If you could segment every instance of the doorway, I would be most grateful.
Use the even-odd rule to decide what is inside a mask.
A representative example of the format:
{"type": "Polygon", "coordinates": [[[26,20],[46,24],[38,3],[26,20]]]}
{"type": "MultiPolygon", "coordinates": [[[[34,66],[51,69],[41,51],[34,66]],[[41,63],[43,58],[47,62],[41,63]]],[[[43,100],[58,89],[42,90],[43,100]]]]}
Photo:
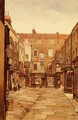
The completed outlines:
{"type": "Polygon", "coordinates": [[[54,77],[47,77],[47,87],[54,87],[54,77]]]}

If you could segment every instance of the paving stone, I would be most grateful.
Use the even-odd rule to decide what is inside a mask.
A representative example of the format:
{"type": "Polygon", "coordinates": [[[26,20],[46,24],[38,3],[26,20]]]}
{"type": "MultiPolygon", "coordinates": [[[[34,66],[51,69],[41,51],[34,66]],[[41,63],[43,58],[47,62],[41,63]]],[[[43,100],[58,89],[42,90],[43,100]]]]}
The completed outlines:
{"type": "Polygon", "coordinates": [[[76,107],[75,110],[76,113],[78,113],[78,107],[76,107]]]}
{"type": "Polygon", "coordinates": [[[34,118],[35,120],[42,119],[46,119],[46,114],[36,114],[34,118]]]}
{"type": "Polygon", "coordinates": [[[75,118],[73,115],[69,116],[71,115],[66,115],[66,120],[78,120],[76,119],[75,118]]]}
{"type": "Polygon", "coordinates": [[[14,97],[15,102],[15,106],[14,111],[9,111],[7,117],[7,119],[5,120],[78,120],[78,113],[77,115],[76,111],[78,107],[77,106],[78,104],[73,99],[69,99],[65,96],[64,92],[60,89],[50,88],[36,88],[38,89],[32,88],[26,88],[19,92],[14,93],[12,96],[13,99],[14,97]],[[23,112],[24,109],[26,112],[23,112]],[[28,109],[28,113],[26,110],[28,109]],[[21,109],[16,109],[19,108],[21,109]]]}
{"type": "Polygon", "coordinates": [[[47,116],[46,120],[66,120],[64,115],[60,116],[61,115],[55,115],[57,116],[53,115],[47,115],[47,116]]]}

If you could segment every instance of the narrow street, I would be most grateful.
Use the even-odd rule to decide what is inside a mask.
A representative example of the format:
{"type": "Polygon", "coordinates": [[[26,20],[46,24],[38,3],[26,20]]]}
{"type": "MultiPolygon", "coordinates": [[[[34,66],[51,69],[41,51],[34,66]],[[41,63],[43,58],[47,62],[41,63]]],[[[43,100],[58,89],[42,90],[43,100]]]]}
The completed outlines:
{"type": "Polygon", "coordinates": [[[75,102],[77,101],[73,99],[72,94],[65,94],[61,88],[60,89],[50,88],[25,88],[21,89],[21,90],[10,94],[10,99],[11,97],[14,101],[13,106],[11,105],[9,108],[9,112],[8,110],[7,115],[6,120],[78,120],[78,102],[75,102]]]}

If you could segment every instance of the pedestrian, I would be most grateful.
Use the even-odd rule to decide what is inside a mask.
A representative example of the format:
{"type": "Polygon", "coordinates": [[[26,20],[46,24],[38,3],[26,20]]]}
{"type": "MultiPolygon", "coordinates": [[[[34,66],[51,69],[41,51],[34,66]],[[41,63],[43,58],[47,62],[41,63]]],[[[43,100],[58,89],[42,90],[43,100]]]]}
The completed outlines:
{"type": "Polygon", "coordinates": [[[19,83],[18,84],[18,89],[19,91],[21,87],[19,83]]]}

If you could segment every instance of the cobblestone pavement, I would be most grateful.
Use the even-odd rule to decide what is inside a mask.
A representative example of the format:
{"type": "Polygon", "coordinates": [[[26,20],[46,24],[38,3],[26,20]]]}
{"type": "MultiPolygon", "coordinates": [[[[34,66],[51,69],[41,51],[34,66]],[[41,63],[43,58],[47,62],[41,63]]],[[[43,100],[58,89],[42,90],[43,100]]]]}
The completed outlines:
{"type": "Polygon", "coordinates": [[[61,89],[47,88],[29,88],[22,90],[22,92],[20,91],[21,92],[16,92],[17,100],[16,98],[18,104],[15,106],[18,106],[14,108],[17,108],[12,111],[7,112],[7,120],[78,120],[78,112],[77,114],[78,103],[74,100],[72,98],[71,99],[69,95],[65,94],[64,93],[61,89]],[[19,96],[20,95],[22,96],[19,96]]]}

